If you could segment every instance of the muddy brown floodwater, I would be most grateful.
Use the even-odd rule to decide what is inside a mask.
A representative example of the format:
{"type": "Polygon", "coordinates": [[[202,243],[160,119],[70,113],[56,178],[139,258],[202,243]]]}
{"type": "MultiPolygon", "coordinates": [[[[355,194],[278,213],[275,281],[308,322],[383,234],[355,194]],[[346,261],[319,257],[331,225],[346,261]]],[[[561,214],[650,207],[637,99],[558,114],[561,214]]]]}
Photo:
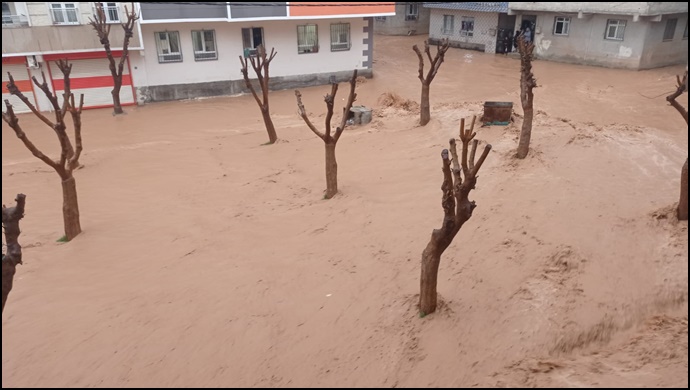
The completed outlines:
{"type": "MultiPolygon", "coordinates": [[[[268,147],[260,113],[251,96],[162,103],[126,109],[127,115],[112,118],[110,109],[85,111],[83,169],[75,171],[84,233],[68,244],[55,242],[62,234],[60,181],[55,173],[25,149],[4,122],[2,129],[2,201],[9,206],[17,193],[27,193],[26,216],[21,223],[24,254],[2,320],[2,381],[4,387],[42,386],[401,386],[688,386],[688,261],[687,222],[675,222],[672,210],[678,198],[680,169],[688,154],[687,127],[661,95],[672,90],[681,66],[636,72],[535,61],[535,119],[530,156],[519,162],[513,159],[519,128],[519,60],[452,48],[431,88],[432,120],[425,128],[416,127],[417,115],[406,99],[418,101],[420,88],[412,45],[422,37],[376,37],[375,77],[360,84],[358,103],[374,107],[374,122],[346,130],[337,147],[340,195],[325,202],[324,145],[298,118],[293,90],[272,93],[273,116],[281,143],[268,147]],[[494,145],[471,195],[479,207],[442,257],[439,278],[440,310],[420,320],[416,310],[421,254],[433,229],[442,224],[440,152],[457,132],[460,118],[480,114],[484,100],[515,101],[517,121],[509,126],[479,127],[477,138],[494,145]],[[389,91],[400,98],[380,100],[389,91]]],[[[58,144],[53,134],[29,114],[20,118],[33,142],[55,155],[58,144]]],[[[302,89],[305,104],[315,122],[322,123],[326,86],[302,89]]]]}

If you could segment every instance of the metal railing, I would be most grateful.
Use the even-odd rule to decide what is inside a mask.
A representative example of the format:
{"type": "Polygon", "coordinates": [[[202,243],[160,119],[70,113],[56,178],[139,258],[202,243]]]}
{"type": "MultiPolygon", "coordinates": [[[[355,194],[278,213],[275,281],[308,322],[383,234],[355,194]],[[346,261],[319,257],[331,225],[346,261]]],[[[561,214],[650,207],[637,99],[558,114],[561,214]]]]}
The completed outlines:
{"type": "Polygon", "coordinates": [[[4,14],[6,15],[2,15],[2,27],[20,27],[29,26],[28,17],[24,15],[10,15],[4,14]]]}

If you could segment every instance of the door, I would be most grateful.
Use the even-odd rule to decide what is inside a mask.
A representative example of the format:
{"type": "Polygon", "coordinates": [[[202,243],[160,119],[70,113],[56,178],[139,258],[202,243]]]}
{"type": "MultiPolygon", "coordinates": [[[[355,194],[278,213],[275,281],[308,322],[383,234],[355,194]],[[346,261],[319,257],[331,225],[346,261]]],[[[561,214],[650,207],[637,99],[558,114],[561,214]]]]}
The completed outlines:
{"type": "MultiPolygon", "coordinates": [[[[101,108],[113,106],[111,92],[114,85],[112,76],[109,67],[109,62],[107,58],[99,58],[95,59],[87,59],[69,60],[72,64],[71,78],[71,90],[75,97],[75,103],[79,100],[80,94],[84,94],[84,108],[101,108]]],[[[132,81],[129,71],[128,63],[125,63],[122,79],[122,86],[120,92],[120,99],[122,106],[131,105],[135,103],[132,81]]],[[[61,72],[54,61],[50,61],[50,66],[54,87],[60,97],[64,90],[64,83],[61,72]]],[[[116,58],[117,64],[120,58],[116,58]]]]}

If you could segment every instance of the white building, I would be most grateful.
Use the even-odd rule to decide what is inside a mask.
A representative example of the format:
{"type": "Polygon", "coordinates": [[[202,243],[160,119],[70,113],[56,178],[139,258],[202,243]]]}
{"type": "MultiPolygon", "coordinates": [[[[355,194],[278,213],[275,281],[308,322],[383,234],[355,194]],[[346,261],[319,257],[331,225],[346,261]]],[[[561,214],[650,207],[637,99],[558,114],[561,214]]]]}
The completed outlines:
{"type": "Polygon", "coordinates": [[[633,69],[646,69],[688,62],[688,2],[582,2],[560,3],[536,2],[509,2],[510,12],[517,16],[517,26],[529,25],[533,26],[536,57],[542,59],[582,64],[633,69]]]}
{"type": "MultiPolygon", "coordinates": [[[[324,84],[334,79],[340,81],[347,79],[355,68],[364,76],[372,76],[373,40],[373,17],[395,15],[394,3],[371,5],[359,3],[308,3],[298,2],[268,3],[233,3],[219,2],[198,4],[148,3],[135,3],[135,8],[141,16],[130,44],[130,53],[120,94],[123,105],[197,97],[225,95],[243,92],[245,87],[240,70],[239,56],[255,56],[257,46],[263,43],[269,50],[274,47],[278,54],[271,64],[271,87],[275,89],[324,84]]],[[[41,3],[16,2],[3,4],[3,99],[8,98],[4,83],[10,70],[19,88],[42,110],[51,110],[46,98],[35,92],[29,77],[45,71],[50,86],[59,92],[62,84],[61,74],[53,62],[59,58],[67,58],[73,62],[72,87],[75,94],[84,93],[86,108],[111,106],[112,80],[103,48],[88,21],[93,17],[96,3],[41,3]]],[[[104,3],[108,20],[113,23],[110,40],[117,58],[124,38],[118,23],[124,19],[124,6],[131,3],[104,3]]],[[[10,97],[17,111],[27,111],[16,98],[10,97]]]]}
{"type": "Polygon", "coordinates": [[[448,39],[451,46],[490,53],[502,52],[503,37],[512,32],[515,27],[516,17],[508,14],[508,2],[485,2],[443,3],[439,2],[424,5],[431,9],[429,35],[430,41],[436,43],[443,39],[448,39]]]}

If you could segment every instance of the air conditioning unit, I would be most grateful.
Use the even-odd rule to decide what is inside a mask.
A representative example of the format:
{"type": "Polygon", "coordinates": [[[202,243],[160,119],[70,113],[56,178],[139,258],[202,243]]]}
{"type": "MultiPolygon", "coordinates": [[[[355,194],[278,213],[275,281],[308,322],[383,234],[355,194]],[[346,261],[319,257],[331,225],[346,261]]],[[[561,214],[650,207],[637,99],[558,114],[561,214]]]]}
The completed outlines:
{"type": "Polygon", "coordinates": [[[27,63],[29,68],[33,69],[37,69],[40,68],[40,64],[35,55],[31,55],[26,57],[27,63]]]}

